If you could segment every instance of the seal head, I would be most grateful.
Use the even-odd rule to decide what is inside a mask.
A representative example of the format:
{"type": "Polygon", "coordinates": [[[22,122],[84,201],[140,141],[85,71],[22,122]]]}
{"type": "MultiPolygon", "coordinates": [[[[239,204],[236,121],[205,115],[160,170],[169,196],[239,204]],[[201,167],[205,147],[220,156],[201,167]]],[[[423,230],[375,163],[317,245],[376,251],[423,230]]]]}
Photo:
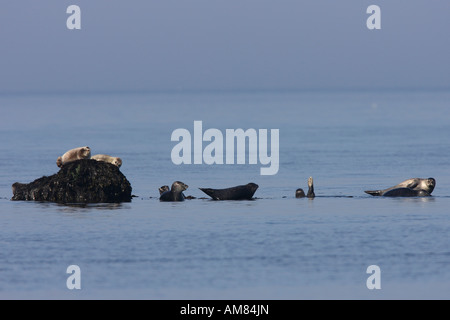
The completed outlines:
{"type": "Polygon", "coordinates": [[[306,195],[303,189],[300,188],[296,190],[295,197],[298,198],[302,198],[306,197],[306,195]]]}
{"type": "Polygon", "coordinates": [[[169,186],[165,185],[159,188],[160,197],[164,192],[169,191],[170,191],[170,190],[169,186]]]}

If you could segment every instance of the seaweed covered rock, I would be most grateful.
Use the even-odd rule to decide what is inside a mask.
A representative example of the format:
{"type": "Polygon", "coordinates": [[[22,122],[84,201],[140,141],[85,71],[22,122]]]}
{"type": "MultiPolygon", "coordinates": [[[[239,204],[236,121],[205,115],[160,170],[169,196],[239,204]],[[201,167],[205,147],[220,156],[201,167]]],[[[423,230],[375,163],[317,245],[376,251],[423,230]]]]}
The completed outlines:
{"type": "Polygon", "coordinates": [[[129,182],[126,178],[120,171],[118,167],[106,162],[101,162],[93,160],[84,159],[68,163],[63,166],[58,173],[49,177],[45,176],[34,181],[28,184],[14,183],[12,187],[13,192],[13,196],[12,200],[18,201],[22,200],[29,201],[46,201],[60,203],[107,203],[130,202],[132,197],[132,188],[129,182]]]}

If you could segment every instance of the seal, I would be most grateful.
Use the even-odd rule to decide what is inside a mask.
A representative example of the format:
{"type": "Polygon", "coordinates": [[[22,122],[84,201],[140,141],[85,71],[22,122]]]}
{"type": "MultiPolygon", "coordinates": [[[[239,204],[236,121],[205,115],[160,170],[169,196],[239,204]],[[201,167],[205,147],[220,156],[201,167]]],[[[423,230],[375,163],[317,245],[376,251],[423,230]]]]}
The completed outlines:
{"type": "Polygon", "coordinates": [[[85,146],[86,147],[81,147],[69,150],[63,156],[59,157],[58,157],[56,162],[57,166],[61,168],[64,164],[74,161],[84,159],[90,159],[91,155],[91,152],[89,147],[85,146]]]}
{"type": "Polygon", "coordinates": [[[366,191],[364,192],[373,196],[387,196],[392,196],[392,194],[404,194],[404,196],[424,196],[422,195],[418,195],[422,193],[415,194],[410,192],[403,189],[409,189],[413,191],[425,191],[421,194],[426,194],[431,195],[436,185],[436,180],[433,178],[424,179],[418,178],[413,178],[404,181],[395,186],[382,190],[366,191]],[[394,192],[389,192],[396,189],[401,189],[394,192]],[[411,193],[413,195],[407,195],[411,193]]]}
{"type": "Polygon", "coordinates": [[[298,198],[302,198],[306,197],[306,195],[303,189],[300,188],[296,190],[295,197],[298,198]]]}
{"type": "MultiPolygon", "coordinates": [[[[185,183],[179,181],[175,181],[172,185],[171,190],[166,191],[162,193],[160,197],[160,201],[169,202],[184,201],[185,197],[183,193],[188,187],[188,185],[184,184],[185,183]]],[[[160,190],[161,192],[161,187],[160,190]]]]}
{"type": "Polygon", "coordinates": [[[300,188],[296,190],[295,196],[297,197],[295,198],[302,198],[306,197],[311,199],[315,198],[314,186],[312,177],[311,176],[308,180],[308,192],[305,196],[305,194],[304,190],[300,188]]]}
{"type": "Polygon", "coordinates": [[[416,190],[408,188],[395,188],[384,193],[382,197],[429,197],[432,195],[426,191],[422,190],[416,190]]]}
{"type": "Polygon", "coordinates": [[[259,186],[254,183],[249,183],[246,185],[242,185],[234,187],[222,189],[202,188],[198,188],[213,199],[216,200],[251,200],[254,194],[259,186]]]}
{"type": "Polygon", "coordinates": [[[160,197],[164,192],[169,191],[170,191],[170,190],[169,186],[165,185],[159,188],[160,197]]]}
{"type": "Polygon", "coordinates": [[[110,155],[99,154],[91,157],[91,159],[98,161],[102,161],[105,162],[110,163],[120,168],[122,164],[122,162],[121,158],[109,156],[110,155]]]}

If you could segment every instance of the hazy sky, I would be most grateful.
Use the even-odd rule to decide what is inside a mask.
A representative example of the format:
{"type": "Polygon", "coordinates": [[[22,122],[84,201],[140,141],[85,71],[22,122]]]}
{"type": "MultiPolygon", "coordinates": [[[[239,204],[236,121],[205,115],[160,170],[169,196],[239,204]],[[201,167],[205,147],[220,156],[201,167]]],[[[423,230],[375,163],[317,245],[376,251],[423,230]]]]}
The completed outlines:
{"type": "Polygon", "coordinates": [[[198,90],[346,88],[450,87],[450,0],[370,0],[131,0],[19,0],[15,1],[2,1],[0,9],[0,92],[48,92],[198,90]],[[380,5],[382,14],[381,30],[367,30],[367,7],[372,4],[380,5]],[[73,4],[81,6],[81,30],[67,30],[67,7],[73,4]]]}

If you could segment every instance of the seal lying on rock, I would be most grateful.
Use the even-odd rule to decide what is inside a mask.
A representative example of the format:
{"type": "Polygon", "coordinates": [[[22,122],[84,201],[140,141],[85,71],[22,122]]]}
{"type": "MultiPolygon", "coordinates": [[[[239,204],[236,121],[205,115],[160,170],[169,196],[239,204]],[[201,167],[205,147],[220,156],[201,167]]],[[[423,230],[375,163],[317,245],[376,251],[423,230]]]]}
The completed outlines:
{"type": "Polygon", "coordinates": [[[99,154],[91,157],[91,159],[105,162],[110,163],[120,168],[122,164],[122,162],[121,158],[117,157],[113,157],[108,155],[101,154],[99,154]]]}
{"type": "Polygon", "coordinates": [[[45,176],[27,184],[17,183],[12,184],[13,198],[10,200],[21,201],[46,201],[66,204],[79,203],[111,203],[130,202],[132,197],[132,189],[130,183],[117,167],[105,163],[87,159],[81,159],[66,164],[60,169],[58,173],[51,176],[45,176]]]}
{"type": "Polygon", "coordinates": [[[436,180],[433,178],[424,179],[418,178],[412,178],[404,181],[393,187],[382,190],[369,191],[365,191],[365,193],[375,196],[398,197],[411,197],[426,196],[430,196],[434,189],[436,185],[436,180]]]}
{"type": "Polygon", "coordinates": [[[305,192],[300,188],[296,190],[296,195],[295,193],[296,198],[302,198],[307,197],[311,199],[315,198],[315,194],[314,190],[313,179],[311,176],[308,180],[308,187],[309,189],[307,195],[305,195],[305,192]]]}
{"type": "Polygon", "coordinates": [[[64,164],[78,160],[85,159],[90,159],[91,155],[91,151],[89,147],[85,146],[86,147],[81,147],[69,150],[63,156],[59,157],[58,157],[56,162],[57,166],[61,168],[64,164]]]}
{"type": "Polygon", "coordinates": [[[251,200],[254,194],[259,186],[254,183],[248,183],[250,184],[223,189],[199,188],[202,191],[208,195],[215,200],[251,200]]]}
{"type": "MultiPolygon", "coordinates": [[[[172,185],[171,189],[162,193],[160,197],[160,201],[171,202],[180,201],[184,201],[185,199],[185,195],[184,197],[183,191],[187,190],[188,186],[182,182],[178,181],[175,181],[172,185]]],[[[164,186],[160,188],[160,192],[162,191],[165,186],[164,186]]]]}

